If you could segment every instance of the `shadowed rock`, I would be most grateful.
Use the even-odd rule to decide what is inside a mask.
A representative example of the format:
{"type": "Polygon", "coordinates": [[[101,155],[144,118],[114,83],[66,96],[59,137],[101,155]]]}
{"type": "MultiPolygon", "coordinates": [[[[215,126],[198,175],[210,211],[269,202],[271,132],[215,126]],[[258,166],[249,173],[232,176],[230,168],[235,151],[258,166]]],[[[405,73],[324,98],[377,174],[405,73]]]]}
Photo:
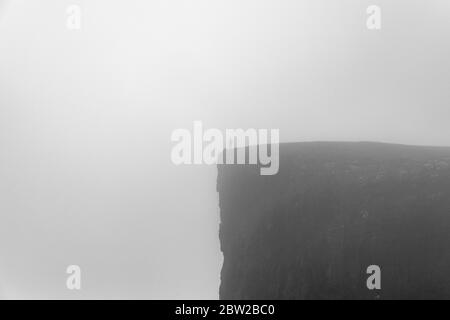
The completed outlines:
{"type": "Polygon", "coordinates": [[[373,143],[294,143],[280,145],[280,169],[278,175],[261,177],[258,165],[219,165],[217,186],[220,198],[219,202],[221,213],[220,238],[224,259],[221,275],[220,299],[415,299],[450,299],[450,148],[408,146],[373,143]],[[371,264],[381,267],[381,290],[369,290],[366,285],[367,269],[371,264]]]}

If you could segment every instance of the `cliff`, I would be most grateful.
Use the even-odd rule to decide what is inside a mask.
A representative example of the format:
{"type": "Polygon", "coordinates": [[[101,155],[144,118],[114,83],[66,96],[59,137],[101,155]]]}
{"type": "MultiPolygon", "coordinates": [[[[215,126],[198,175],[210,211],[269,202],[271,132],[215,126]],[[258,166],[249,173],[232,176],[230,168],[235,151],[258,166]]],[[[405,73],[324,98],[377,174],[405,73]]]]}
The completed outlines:
{"type": "Polygon", "coordinates": [[[450,148],[422,147],[372,143],[331,143],[296,143],[280,145],[280,168],[277,175],[262,176],[257,165],[219,165],[217,185],[221,218],[220,233],[221,249],[224,255],[224,262],[221,274],[220,299],[413,299],[450,298],[450,148]],[[381,290],[369,290],[366,285],[367,269],[371,264],[381,267],[381,290]]]}

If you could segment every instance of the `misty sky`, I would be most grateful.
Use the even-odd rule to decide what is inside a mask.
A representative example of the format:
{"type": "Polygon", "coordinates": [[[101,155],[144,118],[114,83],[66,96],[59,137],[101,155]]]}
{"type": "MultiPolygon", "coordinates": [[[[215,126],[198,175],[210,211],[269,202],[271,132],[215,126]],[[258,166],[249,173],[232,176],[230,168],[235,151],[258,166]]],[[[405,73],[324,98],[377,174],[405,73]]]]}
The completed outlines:
{"type": "Polygon", "coordinates": [[[80,0],[0,1],[0,298],[217,298],[221,257],[218,239],[218,215],[215,168],[208,166],[173,166],[170,157],[172,131],[178,128],[192,129],[193,120],[201,120],[206,128],[279,128],[282,141],[340,140],[389,142],[426,145],[450,145],[450,18],[449,0],[406,1],[316,0],[80,0]],[[73,263],[82,267],[82,291],[67,291],[65,268],[73,263]],[[66,29],[66,7],[76,3],[82,7],[82,30],[75,31],[66,29]],[[382,8],[382,30],[369,32],[366,27],[366,8],[373,3],[382,8]]]}

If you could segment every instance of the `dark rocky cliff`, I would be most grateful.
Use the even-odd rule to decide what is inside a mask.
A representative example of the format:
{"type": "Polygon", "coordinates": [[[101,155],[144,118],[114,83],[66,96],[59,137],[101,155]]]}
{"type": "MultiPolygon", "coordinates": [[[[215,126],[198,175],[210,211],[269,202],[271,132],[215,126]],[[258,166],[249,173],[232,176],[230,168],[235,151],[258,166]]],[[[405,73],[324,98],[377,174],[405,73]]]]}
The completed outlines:
{"type": "Polygon", "coordinates": [[[220,299],[407,299],[450,298],[450,148],[418,147],[372,143],[294,143],[280,145],[280,172],[273,176],[261,176],[257,165],[219,165],[217,187],[219,192],[221,216],[220,237],[224,260],[221,276],[220,299]],[[369,265],[381,266],[381,290],[368,290],[366,283],[368,276],[366,270],[369,265]]]}

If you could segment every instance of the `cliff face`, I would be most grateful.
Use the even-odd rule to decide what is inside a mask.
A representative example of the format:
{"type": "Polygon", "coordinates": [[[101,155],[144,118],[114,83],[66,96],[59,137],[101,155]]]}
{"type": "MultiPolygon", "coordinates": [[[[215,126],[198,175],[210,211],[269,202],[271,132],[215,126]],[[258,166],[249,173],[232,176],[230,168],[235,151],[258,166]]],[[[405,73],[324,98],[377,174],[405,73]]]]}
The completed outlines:
{"type": "Polygon", "coordinates": [[[221,275],[220,299],[407,299],[450,298],[450,148],[418,147],[371,143],[296,143],[280,145],[280,171],[275,176],[261,176],[257,165],[219,165],[217,186],[219,193],[221,215],[220,238],[224,259],[221,275]],[[371,264],[381,267],[381,290],[369,290],[366,285],[367,269],[371,264]]]}

